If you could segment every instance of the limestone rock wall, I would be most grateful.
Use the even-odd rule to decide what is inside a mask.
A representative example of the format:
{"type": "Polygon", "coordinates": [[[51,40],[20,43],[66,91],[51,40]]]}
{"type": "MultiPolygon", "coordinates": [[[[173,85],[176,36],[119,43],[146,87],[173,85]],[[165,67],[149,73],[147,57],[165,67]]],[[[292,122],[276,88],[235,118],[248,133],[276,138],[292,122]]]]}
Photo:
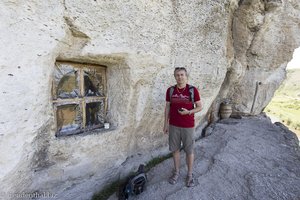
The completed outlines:
{"type": "Polygon", "coordinates": [[[295,34],[299,29],[299,20],[295,20],[299,17],[299,1],[295,1],[269,0],[265,1],[255,0],[251,1],[245,0],[239,3],[240,5],[234,15],[232,30],[233,30],[233,43],[235,51],[235,59],[230,70],[230,78],[233,83],[228,85],[230,87],[228,96],[232,101],[235,106],[236,110],[253,114],[259,114],[264,107],[269,103],[273,96],[274,92],[285,78],[285,70],[287,62],[292,58],[291,56],[294,49],[298,47],[300,38],[299,34],[295,34]]]}
{"type": "Polygon", "coordinates": [[[218,104],[225,98],[231,99],[237,111],[247,113],[259,113],[270,100],[274,92],[284,78],[286,62],[290,60],[293,50],[300,45],[299,30],[299,4],[298,0],[268,1],[239,1],[235,0],[217,1],[210,0],[189,2],[176,0],[166,1],[155,0],[105,1],[92,0],[79,2],[74,0],[48,1],[27,1],[5,0],[0,3],[1,13],[0,38],[1,42],[0,129],[0,169],[1,193],[14,200],[12,194],[39,192],[50,192],[60,199],[87,199],[96,191],[109,182],[125,175],[140,163],[167,152],[167,139],[162,133],[165,92],[167,87],[174,84],[173,69],[177,66],[186,66],[190,75],[189,82],[199,88],[204,106],[203,111],[196,115],[197,125],[202,126],[207,122],[207,114],[212,113],[216,116],[218,104]],[[107,117],[114,128],[107,132],[94,132],[90,134],[55,138],[55,123],[51,89],[53,77],[54,64],[58,60],[107,65],[108,107],[107,117]],[[256,81],[261,81],[256,97],[253,105],[256,81]]]}

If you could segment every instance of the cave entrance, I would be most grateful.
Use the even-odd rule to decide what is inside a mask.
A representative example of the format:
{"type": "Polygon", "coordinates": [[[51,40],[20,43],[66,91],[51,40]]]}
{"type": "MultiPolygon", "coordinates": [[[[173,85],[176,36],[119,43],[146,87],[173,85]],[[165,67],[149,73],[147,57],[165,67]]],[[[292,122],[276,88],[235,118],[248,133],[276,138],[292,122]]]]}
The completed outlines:
{"type": "Polygon", "coordinates": [[[293,58],[288,64],[286,69],[287,71],[286,78],[281,85],[276,91],[272,100],[264,110],[271,119],[273,123],[278,121],[286,125],[292,131],[296,133],[300,140],[300,47],[295,50],[293,54],[293,58]]]}

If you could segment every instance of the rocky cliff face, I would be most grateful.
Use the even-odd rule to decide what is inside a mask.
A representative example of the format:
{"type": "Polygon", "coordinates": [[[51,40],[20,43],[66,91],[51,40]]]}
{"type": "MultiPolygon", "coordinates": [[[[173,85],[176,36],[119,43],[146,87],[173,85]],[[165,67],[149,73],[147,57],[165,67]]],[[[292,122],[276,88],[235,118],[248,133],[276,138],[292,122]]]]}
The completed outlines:
{"type": "Polygon", "coordinates": [[[165,89],[174,83],[172,75],[175,66],[186,66],[190,75],[189,82],[199,88],[205,110],[196,116],[197,124],[202,128],[208,120],[208,116],[217,116],[219,103],[225,98],[231,100],[237,112],[257,114],[267,105],[276,89],[284,78],[286,63],[291,59],[293,50],[300,45],[299,25],[300,7],[298,0],[266,1],[235,0],[217,1],[207,0],[190,2],[173,0],[169,1],[85,1],[81,2],[70,0],[40,2],[32,0],[24,2],[7,0],[0,2],[1,14],[1,65],[0,108],[2,112],[0,122],[0,154],[1,166],[0,177],[2,185],[1,189],[5,194],[41,192],[48,191],[62,199],[86,198],[100,188],[110,180],[115,179],[131,170],[135,163],[142,162],[167,151],[166,138],[161,134],[164,107],[165,89]],[[91,133],[60,138],[55,137],[56,123],[51,89],[54,76],[55,62],[59,60],[102,65],[106,66],[108,106],[107,119],[114,128],[107,132],[95,131],[91,133]]]}

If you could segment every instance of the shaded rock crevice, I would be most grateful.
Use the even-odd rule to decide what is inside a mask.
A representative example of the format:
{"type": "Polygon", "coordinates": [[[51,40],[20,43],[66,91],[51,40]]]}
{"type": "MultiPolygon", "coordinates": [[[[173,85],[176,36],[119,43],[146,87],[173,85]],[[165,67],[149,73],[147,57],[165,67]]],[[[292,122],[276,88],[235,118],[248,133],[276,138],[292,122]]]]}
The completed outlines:
{"type": "Polygon", "coordinates": [[[64,19],[68,27],[71,32],[73,37],[79,37],[77,38],[88,39],[89,41],[90,37],[88,35],[79,30],[79,28],[75,25],[74,24],[73,20],[69,17],[68,16],[64,16],[64,19]]]}
{"type": "Polygon", "coordinates": [[[34,154],[33,155],[31,165],[32,163],[32,169],[34,169],[34,171],[37,171],[46,169],[52,165],[54,164],[49,158],[49,151],[51,136],[49,135],[49,131],[51,128],[51,124],[50,120],[44,125],[42,126],[38,132],[36,137],[34,141],[34,149],[36,150],[34,154]]]}

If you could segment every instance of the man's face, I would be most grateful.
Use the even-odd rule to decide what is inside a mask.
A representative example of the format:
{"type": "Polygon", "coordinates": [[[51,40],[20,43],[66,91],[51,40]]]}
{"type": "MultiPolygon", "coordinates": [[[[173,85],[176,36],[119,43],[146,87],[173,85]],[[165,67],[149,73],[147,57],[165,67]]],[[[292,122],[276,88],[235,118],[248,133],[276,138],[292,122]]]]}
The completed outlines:
{"type": "Polygon", "coordinates": [[[185,71],[183,70],[176,70],[174,75],[176,80],[177,84],[186,84],[187,82],[187,75],[185,71]]]}

